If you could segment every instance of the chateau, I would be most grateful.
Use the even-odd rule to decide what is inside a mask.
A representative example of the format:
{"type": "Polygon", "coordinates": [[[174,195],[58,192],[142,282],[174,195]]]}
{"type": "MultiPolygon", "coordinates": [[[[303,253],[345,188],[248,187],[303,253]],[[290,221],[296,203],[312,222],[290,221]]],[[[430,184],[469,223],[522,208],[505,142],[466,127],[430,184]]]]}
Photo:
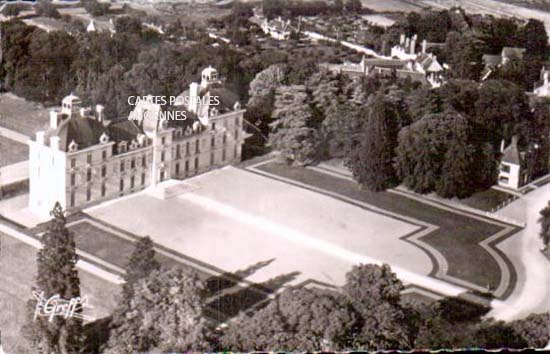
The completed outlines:
{"type": "Polygon", "coordinates": [[[236,96],[225,88],[215,69],[210,67],[203,70],[200,83],[191,83],[189,89],[179,95],[190,99],[177,102],[188,102],[187,106],[171,107],[185,111],[186,120],[162,120],[163,108],[151,100],[138,102],[131,114],[131,119],[111,120],[104,117],[103,106],[97,104],[94,109],[82,107],[81,99],[71,94],[63,99],[61,108],[50,111],[49,130],[36,132],[36,140],[29,140],[29,157],[30,175],[29,208],[38,215],[46,218],[56,202],[70,212],[89,205],[135,192],[169,179],[181,179],[236,162],[241,160],[241,146],[244,140],[243,117],[245,110],[241,108],[236,96]],[[195,98],[211,96],[217,100],[195,98]]]}

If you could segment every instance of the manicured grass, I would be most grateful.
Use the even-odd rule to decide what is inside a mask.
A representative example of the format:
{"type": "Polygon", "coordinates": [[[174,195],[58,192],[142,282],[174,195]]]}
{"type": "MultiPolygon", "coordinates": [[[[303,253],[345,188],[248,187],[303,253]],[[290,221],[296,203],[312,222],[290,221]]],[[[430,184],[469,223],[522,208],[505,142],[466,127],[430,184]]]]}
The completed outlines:
{"type": "MultiPolygon", "coordinates": [[[[11,237],[0,234],[2,245],[0,256],[0,327],[2,331],[2,345],[6,353],[31,353],[25,340],[21,334],[21,326],[26,322],[26,303],[31,297],[31,287],[35,284],[36,262],[36,249],[11,237]]],[[[93,307],[88,314],[96,318],[101,318],[110,314],[114,308],[119,291],[119,287],[84,271],[78,270],[81,282],[81,294],[88,296],[90,303],[93,307]]]]}
{"type": "Polygon", "coordinates": [[[491,212],[504,202],[509,200],[515,197],[508,193],[497,190],[492,188],[487,190],[479,192],[467,198],[460,200],[461,203],[471,207],[485,211],[491,212]]]}
{"type": "Polygon", "coordinates": [[[28,160],[29,154],[28,146],[2,136],[0,136],[0,168],[9,165],[19,162],[28,160]]]}
{"type": "MultiPolygon", "coordinates": [[[[394,193],[386,192],[373,192],[360,188],[356,183],[300,167],[294,167],[272,162],[258,167],[258,169],[286,178],[329,191],[393,212],[418,219],[439,226],[439,229],[421,238],[426,242],[437,249],[446,258],[449,268],[449,275],[468,281],[483,287],[489,285],[495,289],[500,281],[500,271],[497,263],[488,252],[477,244],[502,229],[502,227],[434,207],[394,193]]],[[[510,263],[511,283],[504,297],[512,290],[516,280],[516,273],[510,263]]]]}
{"type": "MultiPolygon", "coordinates": [[[[240,311],[249,309],[257,304],[266,300],[269,293],[276,290],[280,287],[280,279],[274,279],[263,284],[252,284],[248,286],[239,286],[238,282],[261,268],[261,263],[233,273],[220,273],[217,277],[189,265],[157,252],[156,259],[166,268],[177,267],[195,271],[204,282],[208,296],[206,313],[208,317],[218,323],[224,322],[230,318],[237,315],[240,311]]],[[[73,232],[77,248],[119,267],[124,268],[130,255],[134,249],[133,242],[103,228],[86,221],[68,227],[73,232]]],[[[189,257],[169,251],[178,257],[184,259],[189,257]]],[[[136,238],[137,236],[125,233],[129,237],[136,238]]],[[[168,251],[162,247],[156,246],[168,251]]]]}

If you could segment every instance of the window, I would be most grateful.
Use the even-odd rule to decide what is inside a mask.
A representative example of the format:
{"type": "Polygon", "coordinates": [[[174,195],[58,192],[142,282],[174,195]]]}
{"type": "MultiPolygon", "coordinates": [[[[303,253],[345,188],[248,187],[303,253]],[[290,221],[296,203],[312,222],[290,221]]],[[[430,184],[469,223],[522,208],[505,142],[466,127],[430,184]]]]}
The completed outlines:
{"type": "Polygon", "coordinates": [[[86,179],[88,182],[91,181],[92,173],[91,169],[87,169],[86,179]]]}
{"type": "Polygon", "coordinates": [[[161,171],[160,174],[160,180],[161,182],[164,181],[165,177],[165,171],[161,171]]]}
{"type": "Polygon", "coordinates": [[[502,172],[509,173],[510,173],[510,166],[505,164],[501,164],[501,168],[500,168],[502,172]]]}
{"type": "Polygon", "coordinates": [[[70,206],[73,207],[74,207],[75,203],[75,193],[73,190],[70,195],[70,206]]]}
{"type": "Polygon", "coordinates": [[[190,152],[190,144],[188,141],[186,144],[186,155],[189,156],[190,152]]]}
{"type": "Polygon", "coordinates": [[[73,172],[70,177],[70,181],[72,187],[73,186],[75,185],[75,175],[73,172]]]}
{"type": "Polygon", "coordinates": [[[194,161],[194,166],[195,170],[198,170],[199,162],[198,157],[196,157],[194,161]]]}
{"type": "Polygon", "coordinates": [[[92,163],[92,156],[93,155],[89,154],[87,156],[87,162],[88,164],[92,163]]]}
{"type": "Polygon", "coordinates": [[[88,185],[86,193],[86,200],[89,201],[91,200],[91,189],[88,185]]]}
{"type": "Polygon", "coordinates": [[[104,197],[106,193],[106,187],[105,183],[102,183],[101,188],[101,196],[104,197]]]}
{"type": "Polygon", "coordinates": [[[121,161],[120,166],[120,172],[124,172],[125,168],[125,166],[124,161],[121,161]]]}
{"type": "Polygon", "coordinates": [[[211,138],[211,146],[212,148],[215,147],[215,138],[213,135],[211,138]]]}
{"type": "Polygon", "coordinates": [[[179,175],[180,171],[180,164],[178,163],[176,163],[175,169],[176,175],[179,175]]]}
{"type": "Polygon", "coordinates": [[[135,177],[133,176],[131,176],[130,183],[130,188],[132,188],[133,189],[135,185],[135,177]]]}
{"type": "Polygon", "coordinates": [[[189,170],[189,161],[185,161],[185,173],[187,174],[189,170]]]}
{"type": "Polygon", "coordinates": [[[105,165],[103,165],[102,168],[101,172],[101,176],[104,177],[106,176],[106,173],[107,169],[105,165]]]}
{"type": "Polygon", "coordinates": [[[226,159],[226,151],[225,147],[222,151],[222,161],[224,162],[226,159]]]}
{"type": "Polygon", "coordinates": [[[510,178],[506,177],[501,176],[499,179],[499,183],[500,182],[508,184],[509,183],[509,179],[510,178]]]}
{"type": "Polygon", "coordinates": [[[180,145],[178,145],[180,144],[176,145],[176,159],[180,159],[181,155],[180,157],[180,145]]]}
{"type": "Polygon", "coordinates": [[[104,161],[107,157],[107,152],[106,151],[102,151],[102,158],[104,161]]]}
{"type": "Polygon", "coordinates": [[[165,145],[165,137],[162,137],[161,140],[161,145],[165,145]]]}
{"type": "Polygon", "coordinates": [[[212,131],[216,130],[216,123],[212,123],[211,126],[211,130],[214,130],[212,131]]]}
{"type": "Polygon", "coordinates": [[[227,136],[225,132],[224,131],[223,138],[223,144],[225,145],[227,141],[227,136]]]}
{"type": "Polygon", "coordinates": [[[210,165],[214,165],[214,154],[215,153],[211,152],[210,157],[210,165]]]}
{"type": "Polygon", "coordinates": [[[146,167],[146,158],[145,154],[142,158],[142,166],[145,167],[146,167]]]}
{"type": "Polygon", "coordinates": [[[131,169],[134,169],[135,167],[135,158],[132,158],[131,163],[131,169]]]}
{"type": "Polygon", "coordinates": [[[119,190],[122,191],[124,190],[124,181],[122,177],[120,180],[119,186],[119,190]]]}
{"type": "Polygon", "coordinates": [[[235,140],[238,140],[239,133],[239,129],[237,129],[239,128],[235,129],[235,133],[234,136],[235,140]]]}
{"type": "Polygon", "coordinates": [[[76,164],[76,160],[77,159],[73,158],[71,160],[71,167],[74,168],[76,164]]]}
{"type": "Polygon", "coordinates": [[[145,185],[145,173],[142,173],[141,176],[141,184],[142,186],[145,185]]]}
{"type": "Polygon", "coordinates": [[[239,157],[237,156],[238,152],[237,150],[237,147],[235,144],[234,151],[234,158],[235,158],[239,157]]]}
{"type": "Polygon", "coordinates": [[[235,120],[235,126],[239,126],[239,117],[236,117],[235,120]]]}
{"type": "Polygon", "coordinates": [[[198,139],[196,142],[196,146],[195,151],[196,149],[195,153],[199,153],[200,146],[198,145],[200,145],[200,141],[198,139]]]}
{"type": "Polygon", "coordinates": [[[161,153],[161,162],[164,162],[165,160],[165,153],[163,150],[161,153]]]}

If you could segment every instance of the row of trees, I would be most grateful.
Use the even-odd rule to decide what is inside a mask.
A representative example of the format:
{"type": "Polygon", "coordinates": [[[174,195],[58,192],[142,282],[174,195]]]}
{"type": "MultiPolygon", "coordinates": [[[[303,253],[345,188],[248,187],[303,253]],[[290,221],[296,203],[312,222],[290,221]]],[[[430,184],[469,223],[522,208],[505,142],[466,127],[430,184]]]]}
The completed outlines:
{"type": "Polygon", "coordinates": [[[362,13],[363,7],[360,0],[334,0],[330,2],[321,0],[304,1],[288,0],[263,0],[262,7],[264,16],[270,19],[280,16],[287,18],[302,16],[333,15],[336,14],[353,14],[362,13]]]}
{"type": "MultiPolygon", "coordinates": [[[[33,353],[74,353],[96,351],[107,353],[213,351],[225,350],[242,351],[304,351],[426,349],[480,347],[488,349],[506,348],[543,347],[550,339],[546,330],[550,318],[548,314],[532,315],[525,319],[509,323],[480,319],[489,309],[458,298],[447,298],[430,304],[404,299],[401,295],[404,286],[387,265],[356,265],[346,274],[346,283],[341,289],[327,290],[290,287],[263,307],[248,313],[242,313],[222,332],[214,330],[214,325],[205,315],[205,286],[195,272],[179,268],[165,269],[156,260],[152,241],[146,237],[137,242],[126,268],[125,280],[118,306],[111,317],[109,325],[109,334],[103,343],[95,343],[96,348],[92,350],[90,342],[83,334],[81,320],[74,317],[64,318],[59,316],[50,321],[44,317],[33,318],[36,301],[29,301],[29,319],[24,332],[32,347],[33,353]]],[[[63,211],[57,204],[53,212],[54,217],[42,239],[43,247],[37,254],[37,290],[43,291],[46,299],[56,294],[67,300],[80,295],[80,284],[76,267],[77,257],[73,235],[66,229],[63,211]]]]}
{"type": "Polygon", "coordinates": [[[420,193],[436,192],[443,197],[466,197],[495,183],[502,140],[508,143],[513,135],[518,135],[522,146],[526,151],[527,168],[530,175],[536,177],[548,172],[550,121],[546,100],[541,100],[530,104],[524,90],[510,82],[501,80],[489,80],[481,85],[467,81],[451,81],[436,90],[421,88],[405,80],[372,77],[354,81],[341,76],[322,71],[309,75],[305,78],[295,77],[291,85],[288,81],[289,66],[279,64],[271,66],[257,75],[250,85],[249,111],[256,114],[257,126],[262,128],[262,133],[269,136],[269,143],[272,148],[281,152],[285,161],[296,164],[313,164],[325,158],[343,157],[358,182],[375,191],[387,189],[401,183],[420,193]]]}

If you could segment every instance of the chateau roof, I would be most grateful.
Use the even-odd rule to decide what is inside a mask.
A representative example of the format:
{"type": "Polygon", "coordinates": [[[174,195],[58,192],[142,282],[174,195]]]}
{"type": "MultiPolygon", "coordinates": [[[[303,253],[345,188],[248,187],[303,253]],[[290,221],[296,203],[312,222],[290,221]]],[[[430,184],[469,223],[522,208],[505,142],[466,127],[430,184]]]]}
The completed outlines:
{"type": "Polygon", "coordinates": [[[502,59],[503,58],[499,55],[495,55],[485,54],[482,56],[482,60],[486,67],[487,66],[496,66],[500,64],[502,59]]]}
{"type": "Polygon", "coordinates": [[[526,49],[525,48],[513,47],[503,47],[501,56],[503,57],[501,58],[509,58],[522,59],[523,57],[523,53],[524,53],[526,49]]]}
{"type": "Polygon", "coordinates": [[[74,115],[70,117],[62,115],[64,118],[56,129],[50,129],[45,136],[48,143],[50,137],[57,136],[60,138],[60,149],[64,151],[68,151],[68,146],[73,141],[77,144],[79,150],[95,145],[99,144],[99,140],[102,134],[106,133],[110,141],[118,142],[123,141],[130,141],[136,138],[138,134],[142,133],[141,129],[137,126],[135,122],[126,119],[104,124],[92,116],[86,116],[74,115]]]}

